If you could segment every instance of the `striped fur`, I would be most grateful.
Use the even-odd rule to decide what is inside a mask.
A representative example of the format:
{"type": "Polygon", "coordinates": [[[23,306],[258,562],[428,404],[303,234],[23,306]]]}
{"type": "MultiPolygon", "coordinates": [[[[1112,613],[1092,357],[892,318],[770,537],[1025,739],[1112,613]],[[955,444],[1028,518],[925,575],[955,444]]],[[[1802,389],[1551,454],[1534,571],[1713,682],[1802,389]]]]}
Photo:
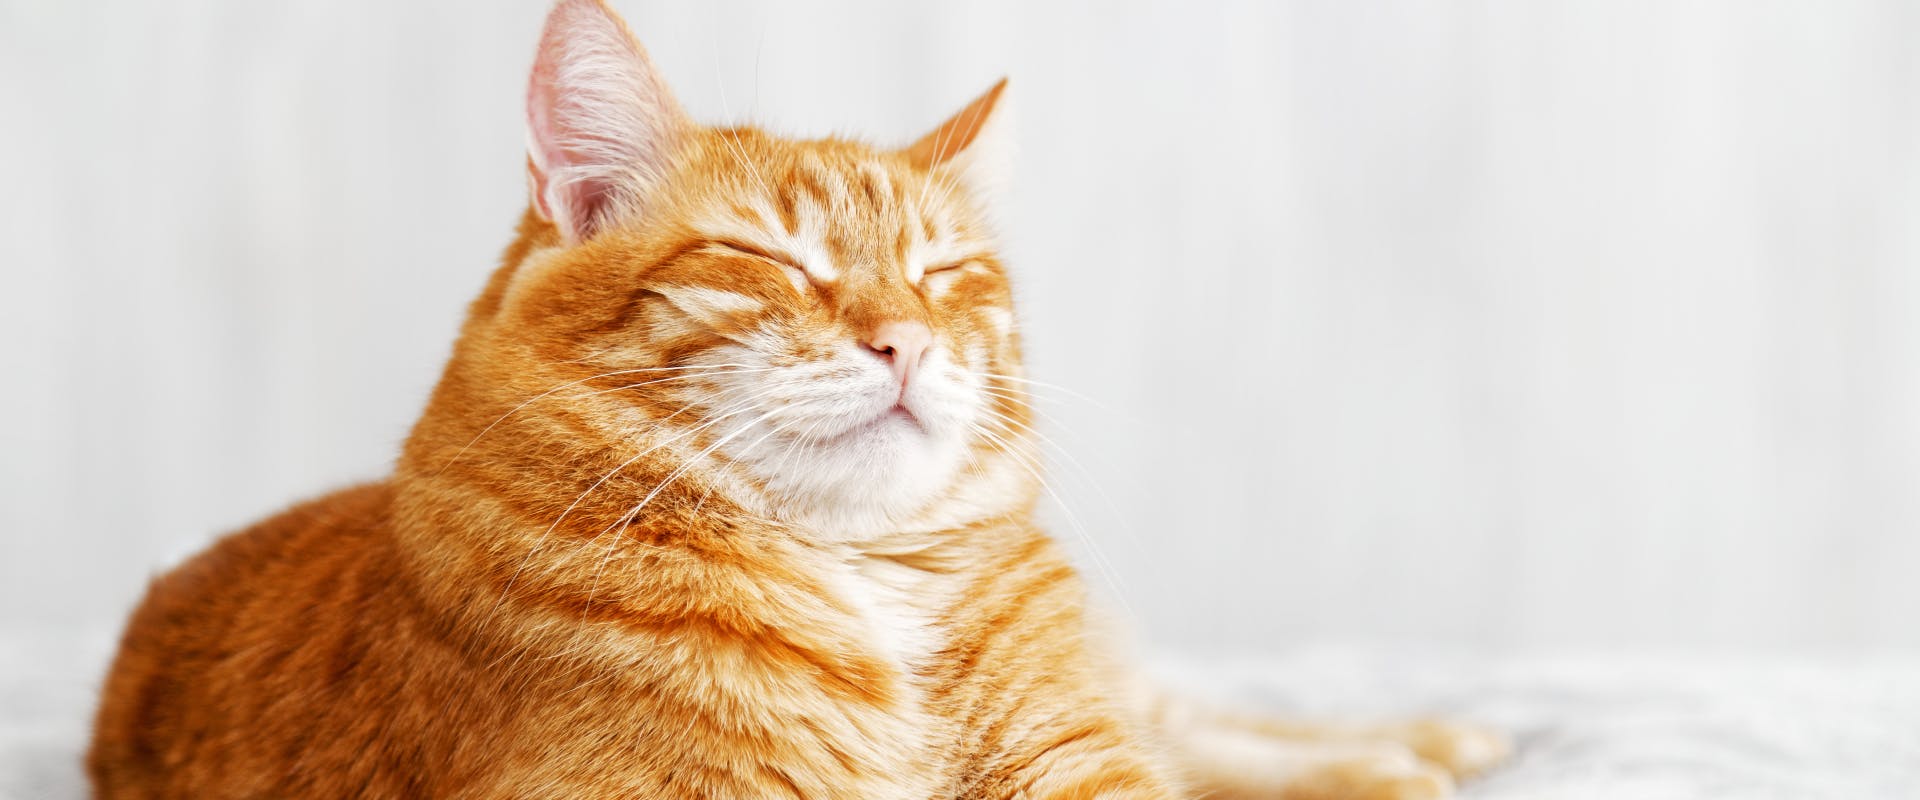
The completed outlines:
{"type": "Polygon", "coordinates": [[[549,19],[529,96],[532,203],[499,268],[472,307],[452,356],[391,477],[303,504],[232,536],[156,581],[130,624],[105,690],[88,765],[100,798],[1015,798],[1175,798],[1206,790],[1224,796],[1402,798],[1446,796],[1454,773],[1485,766],[1499,742],[1469,729],[1438,725],[1341,731],[1212,717],[1144,692],[1092,632],[1083,585],[1065,556],[1032,522],[1038,477],[1008,280],[983,207],[1003,159],[1002,84],[912,147],[890,151],[847,140],[798,141],[689,123],[617,18],[592,0],[565,0],[549,19]],[[923,322],[934,342],[904,385],[870,342],[879,325],[923,322]]]}

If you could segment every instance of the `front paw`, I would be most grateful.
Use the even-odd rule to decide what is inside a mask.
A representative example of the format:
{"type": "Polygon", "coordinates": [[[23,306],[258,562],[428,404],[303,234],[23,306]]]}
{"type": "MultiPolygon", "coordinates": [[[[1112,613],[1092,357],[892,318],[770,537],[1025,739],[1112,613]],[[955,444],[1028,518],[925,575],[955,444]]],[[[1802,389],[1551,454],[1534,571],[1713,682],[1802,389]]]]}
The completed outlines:
{"type": "Polygon", "coordinates": [[[1394,726],[1386,732],[1390,738],[1415,752],[1421,759],[1443,767],[1456,779],[1468,777],[1484,771],[1506,760],[1512,753],[1512,743],[1508,737],[1496,731],[1471,725],[1437,720],[1420,720],[1394,726]]]}

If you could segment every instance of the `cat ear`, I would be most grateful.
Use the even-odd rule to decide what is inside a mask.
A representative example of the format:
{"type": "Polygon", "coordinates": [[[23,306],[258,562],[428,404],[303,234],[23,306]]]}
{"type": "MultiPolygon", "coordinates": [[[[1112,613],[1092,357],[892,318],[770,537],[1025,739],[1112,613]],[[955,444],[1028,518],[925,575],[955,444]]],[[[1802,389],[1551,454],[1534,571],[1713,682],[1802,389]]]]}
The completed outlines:
{"type": "Polygon", "coordinates": [[[1012,151],[1012,125],[1010,108],[1006,100],[1007,79],[1002,79],[942,124],[906,149],[905,153],[914,164],[924,169],[947,169],[956,171],[965,186],[990,205],[1003,190],[1010,175],[1012,151]]]}
{"type": "Polygon", "coordinates": [[[527,120],[530,182],[536,211],[556,225],[567,241],[582,241],[622,215],[635,213],[647,189],[662,178],[678,144],[693,126],[624,22],[600,0],[561,0],[550,12],[542,34],[527,91],[527,120]]]}

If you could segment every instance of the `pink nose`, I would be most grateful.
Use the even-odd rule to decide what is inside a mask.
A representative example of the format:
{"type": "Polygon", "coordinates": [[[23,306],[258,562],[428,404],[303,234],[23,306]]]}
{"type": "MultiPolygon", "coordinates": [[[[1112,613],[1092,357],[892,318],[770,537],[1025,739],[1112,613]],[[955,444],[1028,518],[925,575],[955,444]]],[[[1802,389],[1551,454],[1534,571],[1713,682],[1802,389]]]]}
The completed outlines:
{"type": "Polygon", "coordinates": [[[885,322],[876,326],[865,342],[866,346],[888,361],[895,378],[901,384],[903,391],[917,369],[923,355],[932,342],[932,332],[926,324],[916,321],[897,320],[885,322]]]}

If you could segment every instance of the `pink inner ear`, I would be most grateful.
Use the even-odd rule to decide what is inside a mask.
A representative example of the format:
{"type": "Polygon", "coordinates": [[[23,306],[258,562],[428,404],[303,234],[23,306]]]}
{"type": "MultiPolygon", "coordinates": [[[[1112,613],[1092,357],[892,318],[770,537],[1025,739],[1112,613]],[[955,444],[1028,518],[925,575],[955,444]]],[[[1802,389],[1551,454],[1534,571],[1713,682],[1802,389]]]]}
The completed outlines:
{"type": "Polygon", "coordinates": [[[562,0],[548,16],[528,85],[527,108],[529,163],[535,207],[573,241],[588,238],[612,218],[638,209],[629,208],[663,171],[673,146],[688,123],[646,55],[617,16],[597,0],[562,0]]]}
{"type": "Polygon", "coordinates": [[[545,57],[550,51],[543,47],[541,59],[536,62],[528,88],[529,164],[533,181],[533,200],[542,215],[555,222],[570,238],[583,239],[591,235],[611,198],[612,188],[607,181],[594,177],[593,163],[587,154],[570,151],[563,143],[580,141],[589,132],[559,124],[566,116],[555,112],[563,90],[555,85],[555,65],[545,57]]]}
{"type": "Polygon", "coordinates": [[[549,122],[544,99],[541,94],[541,78],[537,66],[529,87],[527,105],[528,129],[528,167],[532,200],[539,215],[549,220],[556,220],[556,211],[547,199],[550,182],[547,165],[557,163],[556,153],[548,149],[544,143],[554,140],[549,122]]]}

